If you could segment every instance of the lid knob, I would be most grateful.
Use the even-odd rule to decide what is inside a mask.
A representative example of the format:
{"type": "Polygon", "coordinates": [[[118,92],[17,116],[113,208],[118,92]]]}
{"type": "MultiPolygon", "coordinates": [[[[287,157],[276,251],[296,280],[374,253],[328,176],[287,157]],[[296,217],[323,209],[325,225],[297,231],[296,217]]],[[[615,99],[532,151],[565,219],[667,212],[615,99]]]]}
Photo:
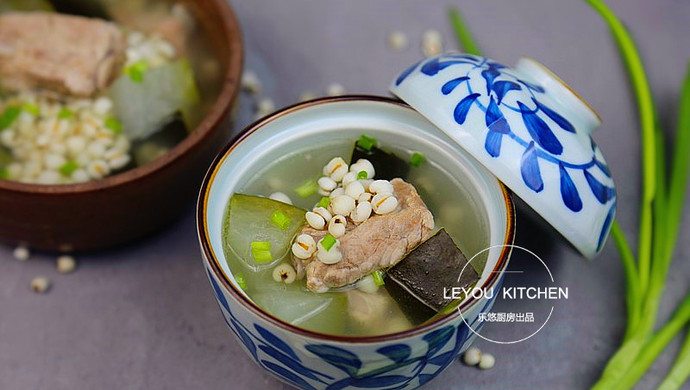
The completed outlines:
{"type": "Polygon", "coordinates": [[[557,103],[561,105],[565,113],[570,112],[569,119],[578,120],[583,123],[582,129],[586,131],[590,134],[601,126],[601,119],[594,109],[585,101],[568,85],[548,68],[532,58],[527,57],[523,57],[519,59],[514,68],[520,73],[545,89],[557,103]]]}

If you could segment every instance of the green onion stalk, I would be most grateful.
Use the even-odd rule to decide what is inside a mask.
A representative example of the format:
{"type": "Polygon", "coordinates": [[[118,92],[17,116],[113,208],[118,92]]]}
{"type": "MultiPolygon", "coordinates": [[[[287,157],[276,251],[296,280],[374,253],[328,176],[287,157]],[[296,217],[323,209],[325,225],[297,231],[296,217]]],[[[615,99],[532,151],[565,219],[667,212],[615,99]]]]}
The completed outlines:
{"type": "Polygon", "coordinates": [[[654,327],[677,237],[688,175],[688,148],[690,148],[688,115],[690,111],[687,107],[690,103],[690,73],[686,78],[683,89],[670,186],[666,185],[665,148],[662,132],[656,121],[656,113],[649,86],[639,54],[629,33],[611,10],[600,0],[586,0],[602,17],[608,24],[619,47],[635,90],[639,108],[642,133],[643,161],[643,191],[638,242],[638,280],[632,279],[642,292],[639,309],[629,316],[624,342],[618,351],[610,360],[593,389],[627,389],[633,387],[665,347],[690,319],[690,294],[677,310],[675,316],[654,335],[654,327]],[[648,189],[653,185],[654,191],[648,189]]]}
{"type": "MultiPolygon", "coordinates": [[[[597,390],[628,389],[634,386],[670,342],[690,321],[690,293],[679,306],[672,317],[655,333],[654,328],[678,234],[690,167],[690,66],[684,83],[680,106],[677,133],[669,183],[666,182],[667,174],[665,161],[666,151],[662,129],[658,124],[656,110],[649,85],[640,56],[631,37],[623,24],[602,0],[585,0],[607,23],[619,48],[635,91],[641,124],[643,189],[640,208],[637,255],[637,262],[629,243],[618,223],[614,221],[611,231],[612,238],[620,254],[626,278],[627,325],[623,343],[607,364],[599,380],[592,388],[597,390]]],[[[678,390],[690,375],[690,335],[685,341],[672,368],[660,388],[664,390],[678,390]]],[[[480,54],[478,47],[459,12],[451,8],[449,16],[459,42],[468,53],[480,54]]]]}

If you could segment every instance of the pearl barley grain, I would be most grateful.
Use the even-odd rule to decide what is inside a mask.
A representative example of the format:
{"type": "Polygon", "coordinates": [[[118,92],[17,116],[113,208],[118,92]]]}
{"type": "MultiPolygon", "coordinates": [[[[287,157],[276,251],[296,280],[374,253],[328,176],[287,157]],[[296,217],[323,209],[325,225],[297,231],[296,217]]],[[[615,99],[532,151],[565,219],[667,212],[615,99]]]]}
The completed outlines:
{"type": "Polygon", "coordinates": [[[330,192],[329,198],[332,199],[338,196],[343,195],[345,194],[345,190],[341,186],[330,192]]]}
{"type": "Polygon", "coordinates": [[[345,187],[346,187],[351,183],[357,180],[357,173],[351,171],[349,172],[343,176],[342,181],[342,186],[345,187]]]}
{"type": "Polygon", "coordinates": [[[334,190],[337,186],[337,184],[334,180],[329,177],[320,177],[317,182],[320,188],[326,192],[329,192],[326,195],[330,194],[330,191],[334,190]]]}
{"type": "Polygon", "coordinates": [[[261,83],[257,74],[250,70],[245,70],[243,74],[242,73],[241,84],[243,89],[252,94],[258,94],[261,90],[261,83]]]}
{"type": "Polygon", "coordinates": [[[263,98],[258,102],[257,106],[257,110],[259,113],[263,113],[265,115],[270,113],[274,111],[276,108],[275,104],[272,99],[268,98],[263,98]]]}
{"type": "Polygon", "coordinates": [[[477,348],[475,347],[470,347],[463,355],[463,363],[469,366],[475,366],[479,364],[481,359],[482,355],[481,351],[477,348]]]}
{"type": "Polygon", "coordinates": [[[388,44],[390,48],[396,51],[402,51],[406,49],[408,45],[408,38],[403,32],[399,31],[393,31],[388,37],[388,44]]]}
{"type": "Polygon", "coordinates": [[[372,204],[366,201],[358,203],[355,209],[351,212],[350,216],[354,223],[359,224],[365,222],[370,216],[372,212],[372,204]]]}
{"type": "Polygon", "coordinates": [[[268,197],[273,200],[274,200],[291,205],[293,204],[289,196],[282,192],[274,192],[268,197]]]}
{"type": "Polygon", "coordinates": [[[306,259],[310,257],[316,250],[316,243],[314,239],[310,235],[306,234],[300,234],[296,239],[291,248],[293,254],[298,258],[302,259],[306,259]]]}
{"type": "Polygon", "coordinates": [[[301,93],[298,98],[300,102],[302,102],[310,100],[317,98],[317,95],[314,93],[310,91],[305,91],[301,93]]]}
{"type": "Polygon", "coordinates": [[[108,164],[110,169],[114,170],[118,170],[123,168],[131,161],[131,157],[127,154],[123,154],[119,152],[111,154],[108,158],[108,164]]]}
{"type": "Polygon", "coordinates": [[[274,268],[272,275],[274,281],[289,284],[293,283],[296,277],[296,272],[294,268],[290,264],[286,263],[282,263],[274,268]]]}
{"type": "Polygon", "coordinates": [[[349,215],[355,207],[355,200],[351,197],[347,195],[341,195],[332,199],[330,205],[334,214],[345,215],[349,215]]]}
{"type": "Polygon", "coordinates": [[[345,89],[343,85],[338,83],[332,83],[327,87],[326,92],[328,96],[340,96],[345,94],[345,89]]]}
{"type": "Polygon", "coordinates": [[[313,228],[317,230],[319,230],[323,229],[326,223],[324,218],[320,215],[314,212],[306,212],[305,217],[308,224],[313,228]]]}
{"type": "Polygon", "coordinates": [[[440,32],[436,30],[428,30],[423,33],[422,39],[422,50],[424,55],[428,57],[437,55],[441,54],[442,50],[442,37],[440,32]]]}
{"type": "Polygon", "coordinates": [[[19,246],[14,249],[13,254],[13,255],[16,259],[20,261],[24,261],[28,260],[30,256],[30,252],[29,249],[25,246],[19,246]]]}
{"type": "Polygon", "coordinates": [[[345,217],[341,215],[336,215],[328,222],[328,232],[336,238],[342,237],[346,231],[347,222],[345,217]]]}
{"type": "Polygon", "coordinates": [[[74,182],[80,183],[81,182],[85,182],[89,180],[89,176],[87,172],[83,169],[77,169],[72,173],[71,178],[74,182]]]}
{"type": "Polygon", "coordinates": [[[377,214],[382,215],[387,214],[395,210],[398,204],[397,198],[389,193],[380,193],[373,197],[372,201],[372,205],[373,211],[377,214]]]}
{"type": "Polygon", "coordinates": [[[369,188],[370,192],[378,194],[383,193],[393,193],[394,189],[391,183],[387,180],[374,180],[369,186],[369,188]]]}
{"type": "Polygon", "coordinates": [[[56,262],[58,273],[65,274],[70,273],[74,271],[76,267],[76,260],[71,256],[67,255],[63,255],[58,257],[56,262]]]}
{"type": "Polygon", "coordinates": [[[343,158],[339,157],[335,157],[329,161],[327,165],[323,168],[322,172],[324,176],[328,176],[336,182],[340,182],[348,172],[349,168],[347,164],[343,158]]]}
{"type": "Polygon", "coordinates": [[[50,283],[48,279],[44,277],[36,277],[31,281],[30,286],[31,290],[37,293],[42,293],[40,294],[47,292],[50,286],[50,283]]]}
{"type": "Polygon", "coordinates": [[[54,171],[48,171],[50,170],[41,172],[36,178],[35,182],[39,184],[48,185],[57,184],[61,181],[61,176],[58,172],[54,171]]]}
{"type": "Polygon", "coordinates": [[[358,203],[371,202],[373,196],[371,193],[365,192],[358,197],[357,202],[358,203]]]}
{"type": "Polygon", "coordinates": [[[481,355],[480,363],[479,361],[478,367],[483,370],[487,370],[493,368],[495,364],[495,359],[493,355],[488,353],[485,353],[481,355]]]}
{"type": "Polygon", "coordinates": [[[349,171],[359,174],[360,171],[363,171],[367,173],[366,179],[373,179],[375,175],[375,170],[373,164],[369,160],[365,159],[359,159],[356,163],[352,164],[349,171]]]}
{"type": "Polygon", "coordinates": [[[332,215],[326,208],[320,207],[315,207],[312,211],[322,217],[325,221],[326,223],[331,220],[332,216],[332,215]]]}
{"type": "Polygon", "coordinates": [[[80,136],[76,135],[72,136],[66,140],[66,145],[68,150],[72,155],[76,155],[83,151],[86,147],[86,139],[80,136]]]}
{"type": "Polygon", "coordinates": [[[323,263],[329,265],[339,263],[342,259],[342,254],[339,249],[340,243],[336,238],[335,244],[331,248],[327,250],[322,244],[323,238],[317,244],[317,258],[323,263]]]}
{"type": "Polygon", "coordinates": [[[44,156],[44,164],[48,169],[55,170],[59,169],[62,165],[64,165],[66,161],[64,157],[58,154],[53,153],[49,153],[44,156]]]}
{"type": "Polygon", "coordinates": [[[348,184],[345,188],[345,194],[350,197],[354,199],[358,199],[365,191],[363,186],[359,181],[355,181],[353,182],[348,184]]]}
{"type": "Polygon", "coordinates": [[[357,283],[357,288],[361,291],[366,293],[373,294],[377,292],[379,288],[371,274],[366,276],[364,277],[358,282],[357,283]]]}
{"type": "Polygon", "coordinates": [[[99,179],[105,176],[110,172],[110,168],[107,163],[102,160],[95,160],[90,163],[87,167],[87,172],[91,178],[95,179],[99,179]]]}

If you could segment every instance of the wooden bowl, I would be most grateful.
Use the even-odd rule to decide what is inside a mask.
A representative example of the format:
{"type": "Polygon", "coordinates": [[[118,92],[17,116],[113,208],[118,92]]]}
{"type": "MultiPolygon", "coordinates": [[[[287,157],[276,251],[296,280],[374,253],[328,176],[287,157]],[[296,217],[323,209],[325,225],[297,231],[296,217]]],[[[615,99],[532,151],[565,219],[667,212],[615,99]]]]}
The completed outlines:
{"type": "Polygon", "coordinates": [[[97,181],[65,185],[42,185],[0,180],[0,241],[11,245],[24,244],[33,249],[53,251],[83,251],[115,246],[147,235],[173,223],[186,210],[190,210],[205,172],[213,158],[228,141],[230,130],[230,112],[238,93],[243,61],[243,50],[240,26],[226,0],[198,0],[185,3],[199,22],[198,27],[207,40],[221,68],[217,82],[221,85],[219,94],[201,122],[185,139],[165,155],[146,165],[97,181]]]}

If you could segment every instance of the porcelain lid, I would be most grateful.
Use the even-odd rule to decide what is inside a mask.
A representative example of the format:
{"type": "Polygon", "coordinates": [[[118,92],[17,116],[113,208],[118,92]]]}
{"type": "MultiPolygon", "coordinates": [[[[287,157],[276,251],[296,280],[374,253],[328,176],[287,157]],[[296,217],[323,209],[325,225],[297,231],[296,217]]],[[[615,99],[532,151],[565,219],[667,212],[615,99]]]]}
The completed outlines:
{"type": "Polygon", "coordinates": [[[463,54],[447,54],[425,59],[405,70],[392,84],[391,91],[440,128],[487,168],[554,227],[586,257],[592,258],[602,249],[615,216],[616,204],[615,186],[603,156],[590,135],[602,123],[593,109],[555,75],[533,59],[523,58],[512,68],[487,58],[463,54]]]}

